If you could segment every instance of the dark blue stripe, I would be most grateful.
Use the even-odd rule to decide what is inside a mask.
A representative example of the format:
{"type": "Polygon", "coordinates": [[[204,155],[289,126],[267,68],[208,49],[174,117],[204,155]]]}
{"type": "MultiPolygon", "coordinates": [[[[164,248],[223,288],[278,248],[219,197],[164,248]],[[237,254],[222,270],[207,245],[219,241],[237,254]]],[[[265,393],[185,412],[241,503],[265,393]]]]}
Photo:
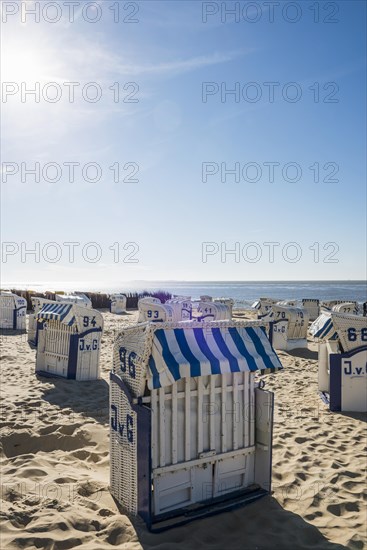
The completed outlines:
{"type": "Polygon", "coordinates": [[[219,359],[215,357],[210,349],[206,340],[204,337],[203,330],[200,328],[194,328],[193,330],[196,341],[199,347],[202,352],[208,359],[210,363],[211,367],[212,374],[221,374],[220,365],[219,359]]]}
{"type": "Polygon", "coordinates": [[[212,328],[212,333],[220,351],[225,356],[229,363],[231,372],[240,372],[240,370],[237,359],[232,355],[225,342],[219,328],[212,328]]]}
{"type": "Polygon", "coordinates": [[[342,408],[342,386],[341,381],[342,375],[341,360],[342,354],[330,354],[329,358],[330,370],[330,376],[329,380],[330,384],[330,411],[340,411],[342,408]]]}
{"type": "Polygon", "coordinates": [[[152,375],[153,387],[155,389],[157,389],[161,387],[159,375],[153,356],[151,355],[149,359],[149,367],[151,371],[152,375]]]}
{"type": "Polygon", "coordinates": [[[79,334],[75,334],[70,337],[69,355],[68,359],[67,378],[70,379],[76,379],[77,364],[78,356],[79,334]]]}
{"type": "Polygon", "coordinates": [[[256,362],[254,358],[247,349],[244,341],[240,335],[237,329],[233,327],[228,329],[231,336],[238,350],[243,357],[245,357],[250,371],[261,370],[257,366],[256,362]]]}
{"type": "Polygon", "coordinates": [[[158,329],[160,330],[155,331],[155,335],[159,342],[162,348],[162,354],[163,358],[171,373],[173,377],[176,381],[180,379],[179,363],[178,363],[169,349],[165,334],[163,329],[158,329]]]}
{"type": "Polygon", "coordinates": [[[174,329],[174,333],[179,347],[183,355],[190,364],[190,376],[193,377],[201,376],[200,361],[195,357],[190,348],[187,342],[183,329],[174,329]]]}
{"type": "Polygon", "coordinates": [[[60,316],[60,320],[63,320],[67,315],[72,307],[72,305],[71,305],[66,309],[65,313],[64,313],[60,316]]]}
{"type": "Polygon", "coordinates": [[[330,324],[327,329],[326,331],[325,328],[326,330],[326,326],[324,326],[324,330],[322,333],[323,338],[324,337],[328,334],[329,334],[330,331],[334,328],[332,323],[331,322],[330,320],[330,324]]]}
{"type": "MultiPolygon", "coordinates": [[[[277,366],[273,363],[263,345],[258,335],[252,327],[247,327],[246,329],[254,344],[256,350],[262,359],[267,369],[268,368],[274,370],[277,366]]],[[[281,365],[280,367],[277,368],[281,368],[281,365]]]]}
{"type": "MultiPolygon", "coordinates": [[[[330,327],[331,323],[331,319],[328,319],[324,324],[323,326],[319,328],[319,330],[315,333],[315,337],[320,337],[320,335],[324,334],[324,331],[329,327],[330,327]]],[[[330,328],[328,329],[330,330],[330,328]]]]}

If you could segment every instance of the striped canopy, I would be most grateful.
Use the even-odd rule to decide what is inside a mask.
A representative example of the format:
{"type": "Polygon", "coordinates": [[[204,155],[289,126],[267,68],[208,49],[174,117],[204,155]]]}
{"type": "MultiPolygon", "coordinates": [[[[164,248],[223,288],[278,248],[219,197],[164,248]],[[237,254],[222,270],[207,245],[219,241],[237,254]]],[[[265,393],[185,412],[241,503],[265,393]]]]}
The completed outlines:
{"type": "Polygon", "coordinates": [[[57,302],[59,303],[47,303],[43,305],[41,310],[37,313],[36,318],[39,320],[56,320],[61,322],[69,326],[73,325],[75,321],[75,317],[73,313],[73,304],[63,303],[57,302]]]}
{"type": "Polygon", "coordinates": [[[283,368],[262,327],[236,327],[220,328],[208,326],[201,328],[191,328],[157,329],[154,333],[153,345],[149,363],[150,376],[148,382],[149,389],[154,389],[170,385],[182,378],[194,377],[235,372],[274,372],[283,368]]]}
{"type": "Polygon", "coordinates": [[[312,336],[316,338],[327,340],[334,340],[338,338],[337,332],[335,330],[332,320],[331,315],[327,313],[322,313],[311,325],[309,331],[312,336]]]}

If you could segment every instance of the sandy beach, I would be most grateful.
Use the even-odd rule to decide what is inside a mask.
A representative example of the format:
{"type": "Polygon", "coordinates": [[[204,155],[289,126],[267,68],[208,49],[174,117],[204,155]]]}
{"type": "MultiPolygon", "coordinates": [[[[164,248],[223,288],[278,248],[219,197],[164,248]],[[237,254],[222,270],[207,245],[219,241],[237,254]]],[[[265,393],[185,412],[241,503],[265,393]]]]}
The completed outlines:
{"type": "Polygon", "coordinates": [[[202,548],[255,550],[269,549],[280,550],[311,549],[340,550],[345,548],[362,549],[367,547],[366,522],[366,414],[331,413],[317,395],[317,346],[309,341],[309,349],[289,353],[278,352],[285,369],[278,374],[264,376],[266,388],[275,392],[275,415],[273,447],[273,494],[247,506],[158,534],[149,533],[141,520],[127,517],[118,508],[109,491],[109,424],[108,381],[115,335],[123,325],[136,322],[138,312],[117,316],[104,311],[105,328],[102,342],[101,361],[103,379],[97,382],[82,382],[36,377],[34,373],[35,351],[28,344],[26,334],[2,332],[1,344],[2,413],[1,417],[2,447],[1,465],[2,469],[2,524],[1,549],[35,549],[60,550],[80,547],[84,550],[129,549],[185,550],[202,548]]]}

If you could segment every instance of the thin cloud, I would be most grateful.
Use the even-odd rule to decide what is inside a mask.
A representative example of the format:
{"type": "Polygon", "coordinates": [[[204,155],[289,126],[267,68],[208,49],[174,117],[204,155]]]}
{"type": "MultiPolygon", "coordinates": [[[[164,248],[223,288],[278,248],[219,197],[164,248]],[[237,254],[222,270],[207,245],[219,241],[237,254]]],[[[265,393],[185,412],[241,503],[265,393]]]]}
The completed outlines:
{"type": "Polygon", "coordinates": [[[229,62],[242,55],[246,52],[230,52],[225,54],[215,53],[211,55],[204,55],[191,58],[184,60],[176,60],[162,63],[145,65],[117,64],[115,67],[116,73],[133,75],[166,74],[181,74],[209,66],[229,62]]]}

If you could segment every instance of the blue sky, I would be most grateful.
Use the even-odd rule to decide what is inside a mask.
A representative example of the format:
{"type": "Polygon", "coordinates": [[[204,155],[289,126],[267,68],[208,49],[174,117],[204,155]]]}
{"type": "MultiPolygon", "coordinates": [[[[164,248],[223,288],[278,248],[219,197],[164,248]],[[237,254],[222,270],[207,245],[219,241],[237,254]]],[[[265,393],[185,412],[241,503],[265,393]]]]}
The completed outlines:
{"type": "MultiPolygon", "coordinates": [[[[366,3],[362,2],[296,2],[298,13],[284,1],[274,8],[274,23],[264,2],[240,3],[240,20],[221,11],[221,2],[177,1],[119,2],[120,21],[113,22],[113,2],[79,2],[72,23],[64,2],[58,2],[60,21],[53,23],[44,19],[56,18],[57,12],[41,13],[38,23],[30,13],[22,23],[20,1],[18,14],[3,10],[2,41],[2,93],[2,281],[111,284],[134,280],[249,280],[362,279],[366,277],[365,90],[366,3]],[[118,162],[123,178],[135,169],[137,182],[115,182],[111,166],[118,162]],[[21,102],[21,92],[40,83],[40,102],[27,94],[21,102]],[[101,178],[93,183],[93,165],[85,178],[82,170],[89,162],[99,166],[101,178]],[[81,95],[83,87],[91,94],[99,90],[102,98],[94,104],[81,95]],[[221,182],[221,166],[231,169],[240,168],[240,182],[225,172],[221,182]],[[24,171],[38,161],[40,168],[40,182],[24,171]],[[56,173],[51,165],[44,179],[41,171],[51,163],[59,165],[58,181],[49,181],[56,173]],[[56,83],[61,91],[60,101],[51,102],[56,89],[49,83],[56,83]],[[70,81],[75,83],[75,102],[69,102],[70,81]],[[203,181],[203,163],[215,172],[203,181]],[[76,163],[74,181],[70,181],[69,163],[76,163]],[[202,100],[207,84],[216,92],[202,100]],[[114,102],[113,91],[119,83],[120,101],[114,102]],[[269,181],[269,163],[274,163],[274,181],[269,181]],[[266,243],[275,243],[273,262],[266,243]],[[274,83],[274,101],[269,101],[270,82],[274,83]],[[70,258],[70,242],[74,242],[74,262],[70,258]],[[214,252],[203,262],[203,249],[214,252]],[[237,86],[240,95],[224,94],[237,86]],[[101,18],[95,23],[87,22],[96,14],[101,18]],[[36,255],[26,254],[26,249],[36,249],[36,255]],[[238,256],[224,253],[235,248],[238,256]],[[138,102],[124,102],[129,95],[138,102]],[[314,181],[317,166],[320,182],[314,181]],[[319,23],[315,13],[315,4],[319,9],[319,23]],[[303,94],[293,103],[295,93],[303,94]]],[[[34,3],[28,2],[25,9],[34,9],[34,3]]],[[[237,3],[227,1],[228,9],[237,3]]]]}

